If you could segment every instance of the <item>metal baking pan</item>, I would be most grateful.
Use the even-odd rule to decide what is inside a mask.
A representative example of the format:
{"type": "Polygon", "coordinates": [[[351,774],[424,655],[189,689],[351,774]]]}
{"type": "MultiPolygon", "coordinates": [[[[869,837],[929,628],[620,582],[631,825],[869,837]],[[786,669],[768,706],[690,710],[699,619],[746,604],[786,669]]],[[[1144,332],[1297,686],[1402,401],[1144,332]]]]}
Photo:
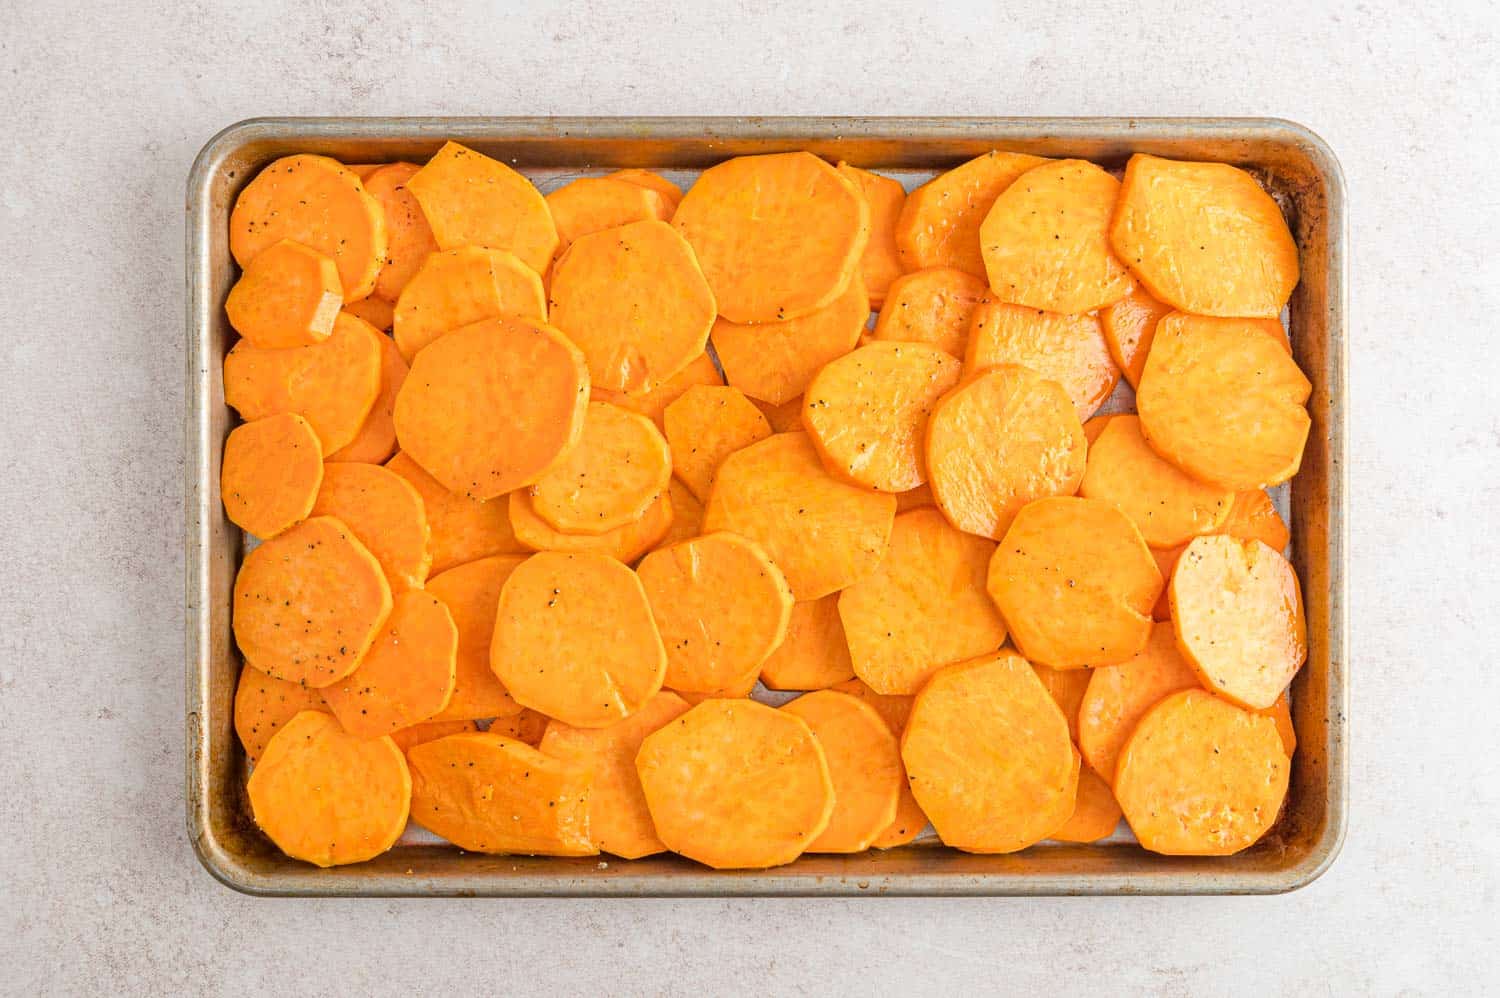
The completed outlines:
{"type": "Polygon", "coordinates": [[[189,835],[203,866],[226,885],[251,894],[305,896],[732,896],[1262,894],[1293,890],[1316,879],[1337,857],[1347,825],[1347,612],[1345,600],[1346,225],[1344,185],[1337,160],[1323,141],[1302,126],[1272,119],[982,118],[328,118],[250,120],[231,126],[207,143],[190,169],[186,205],[188,314],[186,524],[186,798],[189,835]],[[1044,844],[1014,855],[976,856],[926,844],[851,856],[807,856],[786,867],[755,872],[715,872],[671,855],[638,860],[501,857],[464,853],[447,845],[410,844],[361,865],[324,870],[285,857],[252,825],[244,793],[245,760],[232,730],[232,701],[240,662],[230,631],[231,591],[244,544],[223,513],[217,484],[222,444],[236,417],[224,404],[220,369],[232,337],[221,308],[236,271],[228,249],[228,215],[239,189],[268,161],[293,152],[321,153],[354,163],[425,159],[450,137],[513,165],[548,189],[565,178],[631,165],[687,175],[732,155],[799,149],[894,173],[910,184],[993,148],[1084,158],[1115,168],[1134,152],[1235,163],[1254,171],[1286,210],[1301,252],[1302,278],[1289,306],[1295,357],[1312,382],[1310,438],[1288,501],[1295,563],[1305,592],[1310,654],[1291,691],[1298,742],[1287,805],[1276,827],[1251,850],[1226,858],[1176,858],[1152,855],[1133,844],[1082,845],[1044,844]]]}

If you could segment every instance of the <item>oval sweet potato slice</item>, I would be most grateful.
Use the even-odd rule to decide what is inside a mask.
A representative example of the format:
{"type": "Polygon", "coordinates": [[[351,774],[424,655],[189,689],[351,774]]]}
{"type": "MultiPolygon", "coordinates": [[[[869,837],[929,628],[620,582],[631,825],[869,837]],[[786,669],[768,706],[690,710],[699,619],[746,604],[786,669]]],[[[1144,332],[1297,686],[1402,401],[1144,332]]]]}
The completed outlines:
{"type": "Polygon", "coordinates": [[[1109,784],[1089,767],[1083,766],[1079,770],[1077,801],[1073,814],[1066,823],[1051,833],[1050,838],[1065,842],[1091,843],[1107,837],[1115,831],[1122,816],[1122,811],[1109,784]]]}
{"type": "Polygon", "coordinates": [[[1200,687],[1197,677],[1177,649],[1175,636],[1169,621],[1154,623],[1146,645],[1137,655],[1119,664],[1076,673],[1087,678],[1087,687],[1078,708],[1078,743],[1090,767],[1108,780],[1113,779],[1119,754],[1140,719],[1149,709],[1172,693],[1200,687]]]}
{"type": "Polygon", "coordinates": [[[1026,660],[1013,653],[1003,652],[983,659],[951,665],[937,672],[917,696],[902,737],[901,750],[912,792],[945,844],[969,853],[1006,853],[1021,850],[1048,837],[1065,823],[1075,808],[1079,764],[1064,717],[1026,660]]]}
{"type": "Polygon", "coordinates": [[[672,456],[660,430],[646,417],[603,402],[590,402],[586,409],[582,431],[576,444],[530,486],[531,510],[560,532],[599,535],[637,521],[666,490],[672,471],[672,456]]]}
{"type": "Polygon", "coordinates": [[[752,687],[763,663],[785,638],[793,602],[785,578],[758,544],[731,533],[715,532],[646,554],[636,569],[666,651],[665,684],[671,689],[698,692],[738,691],[752,687]]]}
{"type": "Polygon", "coordinates": [[[221,469],[221,494],[229,520],[261,540],[271,538],[311,514],[324,474],[320,442],[310,423],[297,414],[285,413],[242,424],[231,432],[225,441],[221,469]]]}
{"type": "Polygon", "coordinates": [[[948,267],[935,267],[905,274],[895,279],[891,284],[871,335],[873,339],[927,343],[961,360],[965,355],[973,313],[979,304],[988,300],[988,288],[983,280],[966,271],[948,267]]]}
{"type": "Polygon", "coordinates": [[[546,318],[546,303],[540,277],[510,252],[479,247],[466,247],[428,255],[407,282],[394,306],[393,337],[408,364],[424,347],[450,331],[505,314],[541,320],[546,318]]]}
{"type": "Polygon", "coordinates": [[[660,193],[644,185],[617,178],[601,177],[576,179],[544,196],[559,236],[559,252],[564,251],[581,236],[641,221],[671,219],[671,210],[660,193]]]}
{"type": "Polygon", "coordinates": [[[248,759],[253,763],[259,759],[272,736],[296,715],[304,711],[329,711],[321,692],[298,683],[275,678],[255,668],[247,666],[241,670],[234,700],[234,728],[248,759]]]}
{"type": "Polygon", "coordinates": [[[895,180],[841,161],[836,168],[844,177],[852,182],[864,198],[870,213],[870,229],[859,270],[873,308],[879,308],[892,281],[901,275],[903,270],[895,237],[895,228],[906,199],[906,193],[902,185],[895,180]]]}
{"type": "Polygon", "coordinates": [[[803,421],[827,468],[839,477],[881,492],[904,492],[924,484],[926,475],[922,449],[929,414],[938,401],[958,383],[962,365],[945,351],[921,343],[873,342],[829,363],[813,378],[806,390],[803,421]]]}
{"type": "Polygon", "coordinates": [[[336,517],[346,525],[379,562],[393,593],[422,588],[432,562],[428,547],[429,533],[422,497],[409,482],[394,472],[379,465],[346,463],[326,465],[312,515],[336,517]]]}
{"type": "Polygon", "coordinates": [[[873,572],[885,553],[896,506],[893,496],[875,494],[829,476],[807,434],[777,434],[730,455],[721,465],[705,510],[703,531],[728,530],[760,543],[783,573],[797,601],[816,599],[855,583],[873,572]]]}
{"type": "Polygon", "coordinates": [[[778,709],[805,720],[823,750],[834,792],[834,807],[826,829],[808,845],[806,851],[817,853],[853,853],[867,849],[894,820],[904,777],[898,741],[880,715],[872,707],[851,696],[830,689],[803,694],[778,709]]]}
{"type": "Polygon", "coordinates": [[[896,239],[903,265],[909,271],[932,267],[952,267],[982,278],[987,277],[981,252],[980,229],[996,198],[1022,174],[1046,160],[1027,154],[992,151],[945,172],[909,194],[897,224],[896,239]]]}
{"type": "Polygon", "coordinates": [[[413,590],[395,597],[389,618],[353,673],[323,689],[324,698],[347,732],[366,738],[388,735],[439,714],[448,704],[454,690],[457,632],[447,607],[432,594],[413,590]]]}
{"type": "Polygon", "coordinates": [[[543,753],[592,773],[588,806],[590,838],[600,851],[631,860],[664,851],[667,847],[656,835],[634,760],[645,738],[689,710],[689,704],[673,692],[663,690],[654,695],[633,715],[602,728],[576,728],[557,721],[549,722],[538,746],[543,753]]]}
{"type": "Polygon", "coordinates": [[[267,350],[312,345],[327,338],[344,300],[337,266],[330,256],[291,240],[282,240],[259,253],[246,267],[226,298],[225,309],[231,327],[253,345],[267,350]]]}
{"type": "Polygon", "coordinates": [[[321,711],[305,711],[295,716],[272,738],[250,776],[247,789],[254,821],[287,856],[325,867],[363,862],[390,850],[406,826],[413,787],[403,754],[388,737],[365,739],[346,732],[332,715],[321,711]]]}
{"type": "Polygon", "coordinates": [[[441,720],[471,720],[518,714],[522,710],[490,668],[490,648],[500,594],[506,580],[524,558],[519,556],[504,555],[483,558],[449,569],[428,579],[426,591],[441,601],[448,610],[457,632],[454,691],[447,705],[435,716],[441,720]]]}
{"type": "Polygon", "coordinates": [[[1273,719],[1244,710],[1201,690],[1186,690],[1167,697],[1144,715],[1122,752],[1114,782],[1114,793],[1141,846],[1166,855],[1230,855],[1254,844],[1276,820],[1288,785],[1290,766],[1273,719]]]}
{"type": "Polygon", "coordinates": [[[858,271],[870,229],[870,209],[857,187],[830,165],[807,151],[735,157],[703,171],[680,202],[672,222],[692,246],[717,303],[718,313],[734,323],[760,323],[798,318],[832,303],[858,271]]]}
{"type": "Polygon", "coordinates": [[[1180,310],[1206,316],[1277,317],[1298,281],[1298,249],[1277,204],[1248,173],[1227,164],[1174,161],[1137,153],[1127,165],[1110,231],[1113,250],[1153,297],[1180,310]]]}
{"type": "Polygon", "coordinates": [[[1005,644],[1005,624],[984,591],[986,574],[995,543],[957,530],[935,509],[918,509],[895,517],[886,555],[874,572],[840,592],[837,605],[856,675],[881,694],[915,694],[932,673],[947,664],[992,653],[1005,644]]]}
{"type": "Polygon", "coordinates": [[[739,389],[728,387],[693,386],[667,407],[663,415],[663,424],[667,442],[670,446],[673,472],[691,491],[698,500],[706,500],[719,464],[730,454],[771,435],[772,429],[762,413],[739,389]]]}
{"type": "Polygon", "coordinates": [[[654,551],[700,535],[704,506],[681,481],[674,478],[669,484],[667,498],[671,509],[670,526],[664,535],[651,546],[654,551]]]}
{"type": "Polygon", "coordinates": [[[1270,708],[1307,658],[1307,638],[1300,586],[1296,573],[1286,559],[1262,542],[1221,536],[1195,538],[1177,560],[1168,589],[1172,620],[1180,650],[1208,689],[1251,710],[1270,708]]]}
{"type": "Polygon", "coordinates": [[[834,806],[834,790],[823,751],[807,723],[800,718],[746,699],[708,699],[645,738],[636,757],[636,766],[655,830],[668,849],[718,870],[767,868],[793,861],[827,828],[834,806]]]}
{"type": "Polygon", "coordinates": [[[682,192],[679,186],[657,173],[639,168],[626,168],[607,175],[609,179],[619,180],[645,187],[654,191],[664,199],[668,212],[668,218],[674,212],[682,197],[682,192]]]}
{"type": "Polygon", "coordinates": [[[783,641],[761,665],[760,678],[767,688],[775,690],[819,690],[850,679],[854,673],[843,625],[838,612],[838,594],[831,594],[822,598],[793,604],[783,641]]]}
{"type": "Polygon", "coordinates": [[[378,561],[339,519],[313,516],[255,547],[243,560],[234,585],[233,631],[247,662],[277,678],[321,688],[353,672],[393,607],[390,590],[378,561]]]}
{"type": "Polygon", "coordinates": [[[404,185],[420,170],[414,163],[399,162],[382,166],[364,179],[366,190],[379,202],[385,218],[387,237],[387,250],[383,265],[372,292],[376,298],[393,303],[397,301],[404,288],[429,255],[440,249],[417,199],[404,185]]]}
{"type": "Polygon", "coordinates": [[[1123,413],[1115,417],[1088,450],[1087,468],[1078,494],[1112,503],[1132,520],[1149,546],[1160,548],[1171,547],[1218,529],[1229,515],[1236,493],[1193,479],[1157,455],[1142,436],[1138,416],[1123,413]]]}
{"type": "Polygon", "coordinates": [[[518,713],[507,717],[493,719],[486,730],[535,747],[539,746],[548,726],[553,723],[545,714],[523,707],[518,713]]]}
{"type": "Polygon", "coordinates": [[[1074,742],[1078,742],[1080,723],[1079,718],[1081,704],[1093,671],[1098,670],[1057,669],[1038,663],[1033,663],[1034,670],[1068,721],[1070,736],[1074,742]]]}
{"type": "Polygon", "coordinates": [[[1132,388],[1138,387],[1153,340],[1157,323],[1174,309],[1150,296],[1144,289],[1136,287],[1129,294],[1099,311],[1099,319],[1111,356],[1132,388]]]}
{"type": "Polygon", "coordinates": [[[1031,500],[1075,493],[1085,471],[1087,444],[1074,406],[1060,386],[1025,368],[1005,365],[983,371],[944,396],[930,414],[924,448],[929,482],[937,507],[959,530],[993,539],[1001,538],[1019,510],[1031,500]]]}
{"type": "Polygon", "coordinates": [[[646,416],[665,432],[664,419],[665,409],[694,386],[723,386],[725,382],[711,355],[706,352],[700,354],[675,374],[645,392],[613,392],[596,386],[591,388],[591,399],[604,401],[646,416]]]}
{"type": "Polygon", "coordinates": [[[404,754],[415,746],[454,734],[478,731],[476,723],[471,720],[434,720],[421,722],[398,730],[388,735],[391,739],[404,754]]]}
{"type": "Polygon", "coordinates": [[[268,248],[288,238],[333,259],[338,269],[344,302],[353,302],[370,296],[387,251],[386,221],[377,200],[366,191],[357,175],[336,161],[324,156],[298,154],[277,159],[260,171],[238,196],[230,216],[230,252],[243,269],[268,248]]]}
{"type": "Polygon", "coordinates": [[[555,529],[533,511],[531,497],[523,490],[512,493],[509,500],[509,516],[518,542],[528,550],[579,553],[598,553],[625,563],[632,563],[643,554],[660,544],[673,525],[675,514],[669,488],[650,505],[640,519],[603,533],[593,535],[564,533],[555,529]]]}
{"type": "Polygon", "coordinates": [[[1027,367],[1043,378],[1058,383],[1074,403],[1080,420],[1088,420],[1112,393],[1121,375],[1111,356],[1097,317],[1090,315],[1064,315],[1011,304],[987,303],[975,307],[969,332],[964,368],[965,377],[1001,364],[1027,367]]]}
{"type": "Polygon", "coordinates": [[[408,372],[408,366],[390,336],[382,334],[379,338],[381,354],[380,373],[380,385],[375,401],[355,437],[343,447],[324,458],[329,462],[351,462],[381,464],[391,458],[396,448],[396,437],[392,413],[396,396],[408,372]]]}
{"type": "MultiPolygon", "coordinates": [[[[893,822],[870,844],[874,848],[886,849],[910,843],[928,827],[929,821],[912,793],[902,762],[902,788],[893,822]]],[[[875,692],[861,680],[854,678],[836,684],[830,688],[855,697],[868,704],[881,716],[899,743],[911,712],[914,696],[883,695],[875,692]]]]}
{"type": "Polygon", "coordinates": [[[1022,509],[997,547],[989,568],[987,586],[1018,649],[1031,660],[1057,668],[1081,668],[1120,663],[1139,653],[1151,630],[1151,609],[1164,585],[1154,559],[1133,523],[1115,507],[1101,500],[1056,496],[1035,501],[1022,509]]]}
{"type": "Polygon", "coordinates": [[[429,530],[428,548],[431,559],[429,574],[436,575],[459,565],[495,555],[524,553],[529,549],[519,541],[511,524],[508,499],[500,498],[485,502],[450,492],[404,452],[399,452],[384,466],[409,482],[422,498],[424,511],[429,530]]]}

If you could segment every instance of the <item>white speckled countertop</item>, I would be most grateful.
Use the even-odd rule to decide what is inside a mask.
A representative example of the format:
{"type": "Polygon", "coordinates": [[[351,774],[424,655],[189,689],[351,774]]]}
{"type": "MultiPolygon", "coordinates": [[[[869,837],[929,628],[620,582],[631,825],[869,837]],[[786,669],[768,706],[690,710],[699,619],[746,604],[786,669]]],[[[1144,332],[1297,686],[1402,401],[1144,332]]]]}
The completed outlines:
{"type": "Polygon", "coordinates": [[[1500,768],[1494,709],[1500,702],[1500,529],[1500,348],[1500,199],[1494,180],[1500,145],[1500,14],[1493,3],[1238,5],[1107,0],[1071,17],[1056,3],[997,13],[998,4],[822,4],[621,2],[554,4],[123,0],[106,5],[0,1],[0,456],[0,994],[506,994],[978,993],[1268,995],[1478,992],[1496,984],[1500,871],[1500,768]],[[1352,205],[1351,384],[1352,826],[1341,860],[1314,886],[1279,898],[620,902],[319,902],[256,900],[229,893],[199,868],[185,836],[182,794],[183,189],[192,155],[222,125],[256,114],[1125,114],[1282,115],[1319,130],[1343,160],[1352,205]]]}

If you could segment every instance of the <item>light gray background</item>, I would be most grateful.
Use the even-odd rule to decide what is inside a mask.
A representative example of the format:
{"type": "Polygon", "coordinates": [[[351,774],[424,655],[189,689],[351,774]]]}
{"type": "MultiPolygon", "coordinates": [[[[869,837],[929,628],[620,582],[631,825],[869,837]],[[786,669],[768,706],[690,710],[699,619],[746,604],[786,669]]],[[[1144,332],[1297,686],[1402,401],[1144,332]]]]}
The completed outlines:
{"type": "Polygon", "coordinates": [[[190,2],[127,0],[87,6],[0,0],[0,795],[0,992],[372,994],[969,993],[992,990],[1251,995],[1478,992],[1496,984],[1500,799],[1497,760],[1500,444],[1496,327],[1500,321],[1499,14],[1492,3],[1226,4],[1115,1],[1068,13],[1062,5],[898,4],[646,3],[190,2]],[[1278,115],[1321,131],[1343,160],[1352,203],[1352,395],[1353,817],[1344,855],[1321,881],[1290,897],[1250,899],[592,902],[314,902],[251,900],[222,889],[199,868],[185,839],[182,794],[183,189],[192,155],[221,126],[254,114],[1045,114],[1278,115]]]}

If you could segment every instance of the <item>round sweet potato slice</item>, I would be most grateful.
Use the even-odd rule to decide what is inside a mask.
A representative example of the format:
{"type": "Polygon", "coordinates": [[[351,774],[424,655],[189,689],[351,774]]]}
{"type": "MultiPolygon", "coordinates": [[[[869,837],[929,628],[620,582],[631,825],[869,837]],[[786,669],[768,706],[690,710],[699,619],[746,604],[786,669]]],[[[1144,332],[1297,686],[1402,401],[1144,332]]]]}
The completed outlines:
{"type": "Polygon", "coordinates": [[[403,287],[393,311],[393,336],[408,364],[426,346],[452,330],[504,315],[514,315],[543,321],[546,316],[546,302],[540,277],[510,252],[479,247],[464,247],[428,255],[403,287]]]}
{"type": "Polygon", "coordinates": [[[966,271],[945,267],[936,267],[903,274],[891,283],[871,336],[875,340],[927,343],[958,359],[965,357],[973,313],[977,306],[988,300],[988,288],[983,280],[966,271]]]}
{"type": "Polygon", "coordinates": [[[831,303],[796,319],[747,325],[736,324],[721,317],[714,325],[710,337],[729,384],[751,398],[778,406],[802,395],[811,379],[823,366],[856,348],[869,317],[868,297],[862,282],[856,276],[831,303]]]}
{"type": "Polygon", "coordinates": [[[903,271],[895,238],[895,227],[906,199],[906,193],[899,181],[841,162],[836,169],[854,184],[866,201],[870,215],[870,232],[860,263],[860,274],[869,296],[871,308],[879,308],[892,281],[899,277],[903,271]]]}
{"type": "Polygon", "coordinates": [[[983,659],[950,665],[936,673],[916,697],[900,746],[912,792],[945,844],[972,853],[1008,853],[1023,849],[1048,837],[1065,823],[1075,809],[1079,764],[1064,717],[1026,660],[1013,653],[1003,652],[983,659]]]}
{"type": "Polygon", "coordinates": [[[981,251],[980,228],[998,196],[1025,172],[1047,161],[1028,154],[992,151],[945,172],[909,194],[897,224],[896,239],[903,266],[909,271],[932,267],[953,267],[983,279],[987,276],[981,251]]]}
{"type": "Polygon", "coordinates": [[[758,544],[731,533],[715,532],[646,554],[636,569],[666,651],[665,685],[674,690],[719,693],[752,687],[763,663],[785,638],[793,602],[785,578],[758,544]]]}
{"type": "Polygon", "coordinates": [[[392,732],[389,736],[404,754],[417,745],[455,734],[474,732],[478,730],[476,723],[471,720],[435,720],[421,722],[392,732]]]}
{"type": "Polygon", "coordinates": [[[663,415],[663,425],[667,442],[670,446],[673,472],[699,501],[706,500],[719,464],[730,454],[771,435],[772,430],[765,416],[741,391],[731,387],[694,386],[667,407],[663,415]]]}
{"type": "Polygon", "coordinates": [[[311,514],[324,474],[320,442],[310,423],[297,414],[285,413],[242,424],[231,432],[225,441],[221,470],[221,494],[229,520],[261,540],[271,538],[311,514]]]}
{"type": "Polygon", "coordinates": [[[880,492],[904,492],[924,484],[926,476],[922,448],[928,417],[938,400],[958,383],[962,365],[945,351],[921,343],[873,342],[829,363],[813,378],[806,390],[803,421],[825,464],[837,476],[880,492]]]}
{"type": "Polygon", "coordinates": [[[428,547],[429,533],[422,497],[408,481],[387,468],[371,464],[344,463],[326,465],[312,515],[336,517],[346,525],[379,562],[393,593],[422,588],[432,562],[428,547]]]}
{"type": "Polygon", "coordinates": [[[387,237],[387,252],[373,291],[374,297],[395,304],[406,285],[431,254],[440,250],[417,200],[405,185],[420,169],[416,164],[399,162],[382,166],[364,179],[365,189],[379,202],[385,218],[387,237]]]}
{"type": "Polygon", "coordinates": [[[989,568],[987,589],[1002,613],[1015,646],[1031,660],[1057,668],[1082,668],[1120,663],[1137,654],[1145,645],[1151,629],[1151,609],[1164,585],[1154,559],[1133,523],[1115,507],[1101,500],[1056,496],[1035,501],[1022,509],[997,547],[989,568]]]}
{"type": "Polygon", "coordinates": [[[1111,251],[1109,228],[1121,183],[1098,166],[1084,160],[1070,159],[1041,164],[1025,172],[996,198],[980,228],[981,251],[991,291],[999,301],[1062,314],[1078,314],[1104,307],[1124,297],[1134,284],[1126,267],[1111,251]]]}
{"type": "Polygon", "coordinates": [[[1154,452],[1141,434],[1139,417],[1128,413],[1115,416],[1088,450],[1087,468],[1078,494],[1114,504],[1132,520],[1149,546],[1160,548],[1171,547],[1216,530],[1224,523],[1233,505],[1235,492],[1192,479],[1154,452]]]}
{"type": "MultiPolygon", "coordinates": [[[[912,794],[903,763],[902,790],[897,804],[896,815],[891,824],[870,844],[874,848],[886,849],[910,843],[928,827],[929,820],[912,794]]],[[[860,679],[854,678],[836,684],[830,688],[855,697],[873,708],[883,719],[899,743],[911,712],[914,696],[883,695],[875,692],[860,679]]]]}
{"type": "Polygon", "coordinates": [[[721,465],[704,514],[703,531],[727,530],[760,543],[784,575],[797,601],[820,598],[856,582],[873,572],[885,554],[896,506],[894,496],[875,494],[829,476],[807,434],[777,434],[730,455],[721,465]]]}
{"type": "Polygon", "coordinates": [[[324,458],[329,462],[351,462],[381,464],[391,458],[396,448],[396,438],[393,416],[395,398],[408,372],[408,367],[390,335],[381,334],[379,338],[381,354],[380,373],[380,385],[376,399],[354,439],[343,447],[324,458]]]}
{"type": "Polygon", "coordinates": [[[1119,754],[1140,719],[1149,709],[1172,693],[1200,687],[1197,677],[1177,649],[1175,636],[1169,621],[1154,623],[1146,645],[1137,655],[1117,665],[1073,673],[1087,677],[1087,687],[1078,708],[1078,743],[1090,767],[1108,780],[1113,779],[1119,754]]]}
{"type": "Polygon", "coordinates": [[[1110,231],[1112,249],[1153,297],[1180,310],[1206,316],[1276,318],[1298,282],[1298,248],[1276,203],[1247,172],[1226,164],[1174,161],[1137,153],[1127,165],[1110,231]]]}
{"type": "Polygon", "coordinates": [[[858,271],[870,230],[870,209],[857,187],[829,164],[806,151],[732,158],[703,171],[679,204],[672,223],[692,246],[717,303],[718,313],[734,323],[760,323],[798,318],[832,303],[858,271]]]}
{"type": "Polygon", "coordinates": [[[677,184],[654,172],[638,168],[626,168],[607,175],[609,179],[620,180],[648,188],[661,196],[667,208],[668,216],[675,211],[682,197],[682,190],[677,184]]]}
{"type": "Polygon", "coordinates": [[[601,177],[577,179],[545,195],[558,233],[560,253],[582,236],[640,221],[670,219],[672,210],[659,192],[643,185],[616,178],[601,177]]]}
{"type": "Polygon", "coordinates": [[[1034,670],[1068,721],[1070,736],[1074,742],[1078,741],[1080,724],[1079,719],[1081,703],[1094,670],[1068,669],[1057,669],[1037,663],[1033,663],[1034,670]]]}
{"type": "Polygon", "coordinates": [[[894,821],[904,777],[898,740],[874,708],[847,694],[826,689],[805,694],[778,708],[805,721],[823,749],[834,791],[834,807],[826,829],[808,845],[806,851],[817,853],[855,853],[868,848],[894,821]]]}
{"type": "Polygon", "coordinates": [[[575,727],[603,727],[638,711],[661,687],[668,659],[640,579],[626,566],[604,554],[544,552],[529,557],[510,574],[501,592],[490,650],[490,666],[517,702],[575,727]]]}
{"type": "Polygon", "coordinates": [[[929,417],[925,448],[928,481],[938,507],[954,526],[966,532],[994,539],[1002,537],[1020,508],[1034,499],[1075,493],[1085,471],[1087,445],[1076,409],[1061,387],[1026,368],[1004,365],[983,371],[942,397],[929,417]]]}
{"type": "Polygon", "coordinates": [[[838,612],[838,594],[831,594],[822,598],[793,604],[784,640],[761,665],[760,680],[767,688],[775,690],[819,690],[850,679],[854,673],[843,625],[838,612]]]}
{"type": "Polygon", "coordinates": [[[263,250],[248,265],[225,299],[225,311],[231,327],[253,345],[267,350],[312,345],[327,338],[344,300],[337,266],[332,258],[292,240],[284,240],[263,250]]]}
{"type": "Polygon", "coordinates": [[[1290,766],[1273,719],[1241,709],[1202,690],[1184,690],[1166,698],[1145,714],[1121,753],[1113,792],[1142,847],[1166,855],[1230,855],[1252,845],[1270,828],[1279,813],[1288,786],[1290,766]]]}
{"type": "Polygon", "coordinates": [[[363,862],[383,853],[394,845],[407,824],[413,786],[403,753],[388,737],[365,739],[346,732],[332,715],[321,711],[305,711],[295,716],[272,738],[250,776],[247,789],[254,821],[279,849],[290,857],[324,867],[363,862]]]}
{"type": "Polygon", "coordinates": [[[490,668],[490,647],[500,594],[507,578],[525,558],[517,556],[504,555],[483,558],[452,568],[429,579],[425,591],[440,600],[448,610],[456,629],[455,678],[453,693],[447,704],[435,717],[440,720],[470,720],[516,715],[522,710],[490,668]]]}
{"type": "Polygon", "coordinates": [[[665,433],[664,417],[665,409],[694,386],[723,386],[725,382],[712,357],[705,350],[674,375],[644,392],[614,392],[594,386],[591,390],[591,399],[598,401],[604,401],[648,417],[665,433]]]}
{"type": "Polygon", "coordinates": [[[1043,378],[1059,383],[1074,404],[1080,420],[1088,420],[1112,393],[1121,375],[1109,352],[1098,319],[1092,315],[1064,315],[1010,304],[986,303],[975,308],[969,332],[964,368],[965,377],[1004,363],[1029,368],[1043,378]]]}
{"type": "Polygon", "coordinates": [[[529,549],[519,541],[511,524],[508,500],[503,498],[485,502],[450,492],[403,452],[398,452],[385,466],[411,484],[421,497],[429,532],[428,548],[431,558],[430,575],[441,573],[462,564],[496,555],[525,553],[529,549]]]}
{"type": "Polygon", "coordinates": [[[992,653],[1005,644],[1005,624],[984,591],[986,572],[996,545],[987,539],[966,534],[951,526],[937,509],[918,509],[895,517],[886,555],[873,573],[839,593],[838,605],[855,673],[874,690],[883,694],[915,694],[932,673],[947,664],[992,653]]]}
{"type": "Polygon", "coordinates": [[[378,561],[342,522],[329,516],[308,518],[258,546],[244,558],[234,585],[233,631],[247,662],[275,677],[317,688],[332,684],[354,670],[384,623],[393,605],[390,590],[378,561]]]}
{"type": "Polygon", "coordinates": [[[1168,589],[1172,620],[1180,650],[1208,689],[1250,710],[1270,708],[1305,661],[1307,653],[1306,627],[1299,581],[1288,560],[1262,542],[1221,536],[1196,538],[1177,560],[1168,589]]]}
{"type": "Polygon", "coordinates": [[[636,766],[655,830],[668,849],[716,869],[760,869],[788,863],[796,859],[828,826],[834,806],[834,790],[822,748],[807,723],[800,718],[746,699],[710,699],[701,703],[645,738],[636,757],[636,766]]]}
{"type": "Polygon", "coordinates": [[[234,700],[234,728],[249,760],[253,763],[260,758],[272,736],[296,715],[304,711],[329,711],[321,691],[297,683],[275,678],[255,668],[247,666],[241,670],[234,700]]]}
{"type": "Polygon", "coordinates": [[[652,544],[652,551],[700,536],[704,506],[681,481],[674,478],[669,484],[667,496],[671,511],[669,528],[663,536],[652,544]]]}
{"type": "Polygon", "coordinates": [[[432,594],[413,590],[395,597],[391,614],[354,672],[323,689],[324,698],[347,732],[366,738],[388,735],[439,714],[447,705],[454,690],[457,632],[447,607],[432,594]]]}
{"type": "Polygon", "coordinates": [[[1085,843],[1096,842],[1112,834],[1120,822],[1122,811],[1109,784],[1088,766],[1082,766],[1079,772],[1077,800],[1073,814],[1066,823],[1048,836],[1057,841],[1085,843]]]}
{"type": "Polygon", "coordinates": [[[1151,297],[1144,289],[1138,287],[1116,302],[1100,310],[1099,319],[1111,356],[1132,388],[1137,388],[1153,341],[1157,322],[1175,309],[1151,297]]]}
{"type": "Polygon", "coordinates": [[[650,505],[640,519],[600,534],[569,534],[556,530],[533,510],[531,497],[522,489],[511,494],[509,500],[509,518],[518,542],[527,550],[601,554],[625,563],[632,563],[643,554],[660,544],[673,525],[675,513],[669,488],[650,505]]]}
{"type": "Polygon", "coordinates": [[[534,482],[530,490],[532,510],[558,531],[582,534],[599,534],[635,523],[666,490],[672,471],[672,457],[663,435],[648,418],[603,402],[590,402],[586,409],[582,431],[576,444],[534,482]]]}

